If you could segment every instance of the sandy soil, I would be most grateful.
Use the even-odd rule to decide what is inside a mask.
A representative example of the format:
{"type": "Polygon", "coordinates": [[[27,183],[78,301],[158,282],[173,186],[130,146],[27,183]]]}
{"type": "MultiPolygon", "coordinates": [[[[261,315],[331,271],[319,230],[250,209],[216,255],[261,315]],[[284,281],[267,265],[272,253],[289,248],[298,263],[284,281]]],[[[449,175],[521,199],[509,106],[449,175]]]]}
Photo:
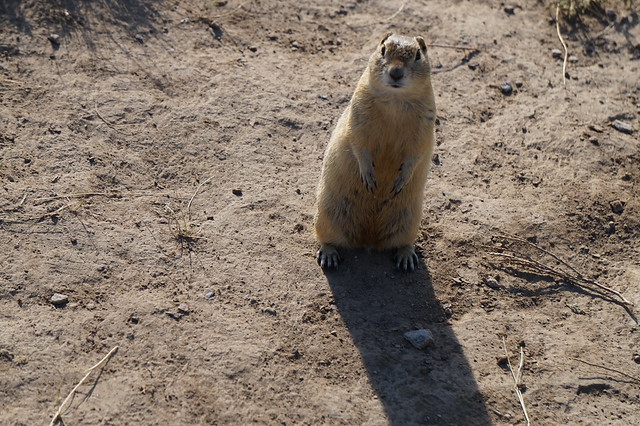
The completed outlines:
{"type": "Polygon", "coordinates": [[[503,338],[515,369],[521,348],[524,356],[522,394],[533,424],[640,425],[640,384],[632,378],[575,359],[640,377],[640,332],[632,314],[609,296],[530,271],[489,252],[514,250],[556,268],[558,263],[531,245],[497,240],[499,233],[516,234],[559,256],[589,278],[622,292],[630,301],[640,305],[640,108],[640,29],[637,12],[613,1],[604,12],[562,26],[571,57],[563,86],[553,8],[531,0],[511,8],[498,1],[277,1],[7,0],[0,7],[0,418],[6,425],[46,425],[68,392],[113,346],[120,349],[99,376],[95,373],[63,415],[65,424],[382,424],[477,425],[526,424],[504,357],[503,338]],[[348,252],[339,270],[325,273],[316,265],[312,227],[315,193],[324,147],[379,37],[387,31],[424,36],[431,44],[477,47],[478,52],[430,47],[438,109],[437,145],[418,244],[422,265],[412,275],[395,272],[389,253],[348,252]],[[402,334],[421,327],[432,331],[435,344],[419,351],[402,334]],[[631,127],[630,135],[611,126],[616,120],[631,127]],[[68,302],[53,306],[55,292],[67,296],[68,302]],[[513,94],[503,95],[500,84],[511,82],[513,94]]]}

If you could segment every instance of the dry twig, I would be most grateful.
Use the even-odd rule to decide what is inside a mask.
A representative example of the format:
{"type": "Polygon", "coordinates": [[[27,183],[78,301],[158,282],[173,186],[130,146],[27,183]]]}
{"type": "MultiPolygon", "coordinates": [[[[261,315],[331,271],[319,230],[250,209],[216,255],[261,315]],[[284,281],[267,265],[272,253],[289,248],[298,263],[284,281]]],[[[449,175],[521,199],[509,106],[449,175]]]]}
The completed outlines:
{"type": "Polygon", "coordinates": [[[514,381],[514,390],[517,396],[519,401],[526,421],[526,425],[529,426],[530,424],[530,420],[526,408],[524,400],[522,393],[520,389],[522,377],[522,371],[524,364],[524,350],[522,346],[520,346],[520,357],[517,372],[513,370],[507,350],[506,345],[505,339],[503,336],[503,347],[505,354],[507,362],[508,367],[514,381]]]}
{"type": "Polygon", "coordinates": [[[93,371],[104,366],[118,349],[118,346],[115,346],[104,358],[88,370],[86,374],[71,391],[62,403],[53,417],[51,421],[49,426],[54,426],[58,421],[62,421],[61,417],[62,413],[68,406],[72,400],[76,393],[78,388],[85,382],[93,371]]]}
{"type": "Polygon", "coordinates": [[[638,377],[633,376],[623,372],[612,368],[601,365],[591,363],[577,358],[572,358],[575,360],[584,364],[595,367],[610,371],[623,376],[639,384],[640,384],[640,378],[638,377]]]}
{"type": "MultiPolygon", "coordinates": [[[[613,300],[629,307],[634,306],[634,304],[628,300],[618,291],[603,285],[594,280],[587,278],[574,267],[551,252],[525,239],[516,236],[505,234],[497,236],[500,238],[525,244],[551,257],[559,263],[570,270],[572,272],[568,272],[546,265],[539,261],[523,255],[511,250],[511,253],[491,251],[488,254],[502,258],[514,264],[526,267],[535,272],[555,277],[564,280],[577,286],[593,290],[588,286],[593,286],[618,298],[613,300]]],[[[508,250],[504,248],[497,248],[503,251],[508,250]]],[[[496,246],[491,249],[496,249],[496,246]]]]}
{"type": "Polygon", "coordinates": [[[559,17],[560,5],[558,2],[556,10],[556,28],[558,37],[561,42],[564,49],[564,55],[562,71],[563,84],[566,89],[566,67],[568,56],[568,50],[560,31],[560,24],[559,17]]]}

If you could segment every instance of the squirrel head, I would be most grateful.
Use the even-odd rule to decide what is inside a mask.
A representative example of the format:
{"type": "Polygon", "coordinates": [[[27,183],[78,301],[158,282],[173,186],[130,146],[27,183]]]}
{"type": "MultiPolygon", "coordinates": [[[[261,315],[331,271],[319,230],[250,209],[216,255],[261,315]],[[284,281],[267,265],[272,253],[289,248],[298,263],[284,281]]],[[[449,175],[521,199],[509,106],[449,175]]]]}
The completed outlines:
{"type": "Polygon", "coordinates": [[[431,69],[427,54],[427,47],[423,38],[419,36],[413,38],[387,33],[380,41],[375,51],[370,58],[369,65],[371,76],[371,81],[377,88],[391,92],[397,91],[406,93],[413,90],[419,92],[425,83],[429,82],[431,69]]]}

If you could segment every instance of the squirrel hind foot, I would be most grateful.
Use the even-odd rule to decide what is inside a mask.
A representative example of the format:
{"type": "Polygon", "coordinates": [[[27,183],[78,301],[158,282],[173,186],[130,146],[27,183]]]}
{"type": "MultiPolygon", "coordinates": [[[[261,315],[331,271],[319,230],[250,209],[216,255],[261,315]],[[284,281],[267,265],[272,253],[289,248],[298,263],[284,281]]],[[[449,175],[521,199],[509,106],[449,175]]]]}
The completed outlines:
{"type": "Polygon", "coordinates": [[[316,259],[318,264],[322,269],[331,268],[337,269],[340,258],[337,250],[333,246],[326,244],[322,244],[316,255],[316,259]]]}
{"type": "Polygon", "coordinates": [[[395,257],[395,261],[397,269],[406,272],[413,272],[417,268],[419,261],[418,257],[413,246],[404,246],[399,248],[398,247],[395,257]]]}

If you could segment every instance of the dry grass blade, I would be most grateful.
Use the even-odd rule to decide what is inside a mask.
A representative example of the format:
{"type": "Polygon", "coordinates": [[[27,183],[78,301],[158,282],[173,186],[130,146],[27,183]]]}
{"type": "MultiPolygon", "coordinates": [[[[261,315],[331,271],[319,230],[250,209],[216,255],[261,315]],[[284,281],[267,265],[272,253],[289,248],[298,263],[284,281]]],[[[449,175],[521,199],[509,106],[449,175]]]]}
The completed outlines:
{"type": "Polygon", "coordinates": [[[522,377],[522,371],[524,364],[524,351],[522,346],[520,346],[520,357],[517,372],[514,372],[510,360],[506,346],[505,338],[503,336],[503,347],[508,367],[514,381],[514,390],[517,396],[519,401],[525,418],[526,424],[528,426],[530,425],[530,421],[524,400],[522,393],[520,389],[522,377]]]}
{"type": "Polygon", "coordinates": [[[24,214],[26,215],[17,214],[4,218],[0,214],[0,221],[11,223],[16,223],[27,222],[32,220],[41,221],[45,219],[45,218],[57,216],[63,211],[70,208],[70,205],[67,204],[53,211],[45,213],[39,214],[24,214]]]}
{"type": "Polygon", "coordinates": [[[113,192],[109,193],[99,192],[90,192],[86,193],[75,193],[59,195],[51,197],[47,197],[39,198],[34,200],[34,204],[36,205],[58,200],[62,199],[75,198],[84,198],[96,196],[111,197],[121,197],[123,194],[113,192]]]}
{"type": "Polygon", "coordinates": [[[394,18],[399,14],[400,14],[403,9],[404,9],[406,2],[403,2],[397,11],[388,18],[387,17],[387,21],[391,21],[394,18]]]}
{"type": "Polygon", "coordinates": [[[197,195],[201,187],[213,179],[214,176],[210,176],[210,177],[198,185],[198,186],[191,197],[187,205],[187,209],[189,220],[191,220],[191,215],[190,211],[191,207],[193,201],[197,195]]]}
{"type": "Polygon", "coordinates": [[[566,89],[566,67],[568,56],[568,50],[561,33],[560,28],[559,14],[560,10],[560,3],[558,3],[556,9],[556,28],[558,37],[563,47],[564,51],[564,55],[562,71],[563,84],[566,89]]]}
{"type": "Polygon", "coordinates": [[[114,130],[128,136],[134,136],[134,134],[125,132],[120,129],[119,129],[115,126],[122,125],[130,125],[134,123],[125,123],[119,124],[113,123],[108,120],[101,114],[96,105],[94,108],[95,111],[97,116],[108,126],[114,130]]]}
{"type": "Polygon", "coordinates": [[[428,44],[429,47],[443,48],[459,50],[464,50],[473,52],[477,52],[481,51],[478,48],[474,47],[469,47],[456,45],[438,44],[428,44]]]}
{"type": "Polygon", "coordinates": [[[71,391],[62,403],[53,417],[51,421],[49,426],[54,426],[58,421],[62,422],[61,416],[63,411],[66,409],[75,395],[78,389],[88,378],[91,374],[95,370],[103,367],[109,360],[118,349],[118,346],[115,346],[104,358],[88,370],[86,374],[71,391]]]}
{"type": "Polygon", "coordinates": [[[629,379],[639,384],[640,384],[640,378],[628,374],[618,370],[605,366],[592,363],[576,358],[572,358],[575,360],[584,364],[594,367],[603,369],[608,371],[613,372],[629,379]]]}

